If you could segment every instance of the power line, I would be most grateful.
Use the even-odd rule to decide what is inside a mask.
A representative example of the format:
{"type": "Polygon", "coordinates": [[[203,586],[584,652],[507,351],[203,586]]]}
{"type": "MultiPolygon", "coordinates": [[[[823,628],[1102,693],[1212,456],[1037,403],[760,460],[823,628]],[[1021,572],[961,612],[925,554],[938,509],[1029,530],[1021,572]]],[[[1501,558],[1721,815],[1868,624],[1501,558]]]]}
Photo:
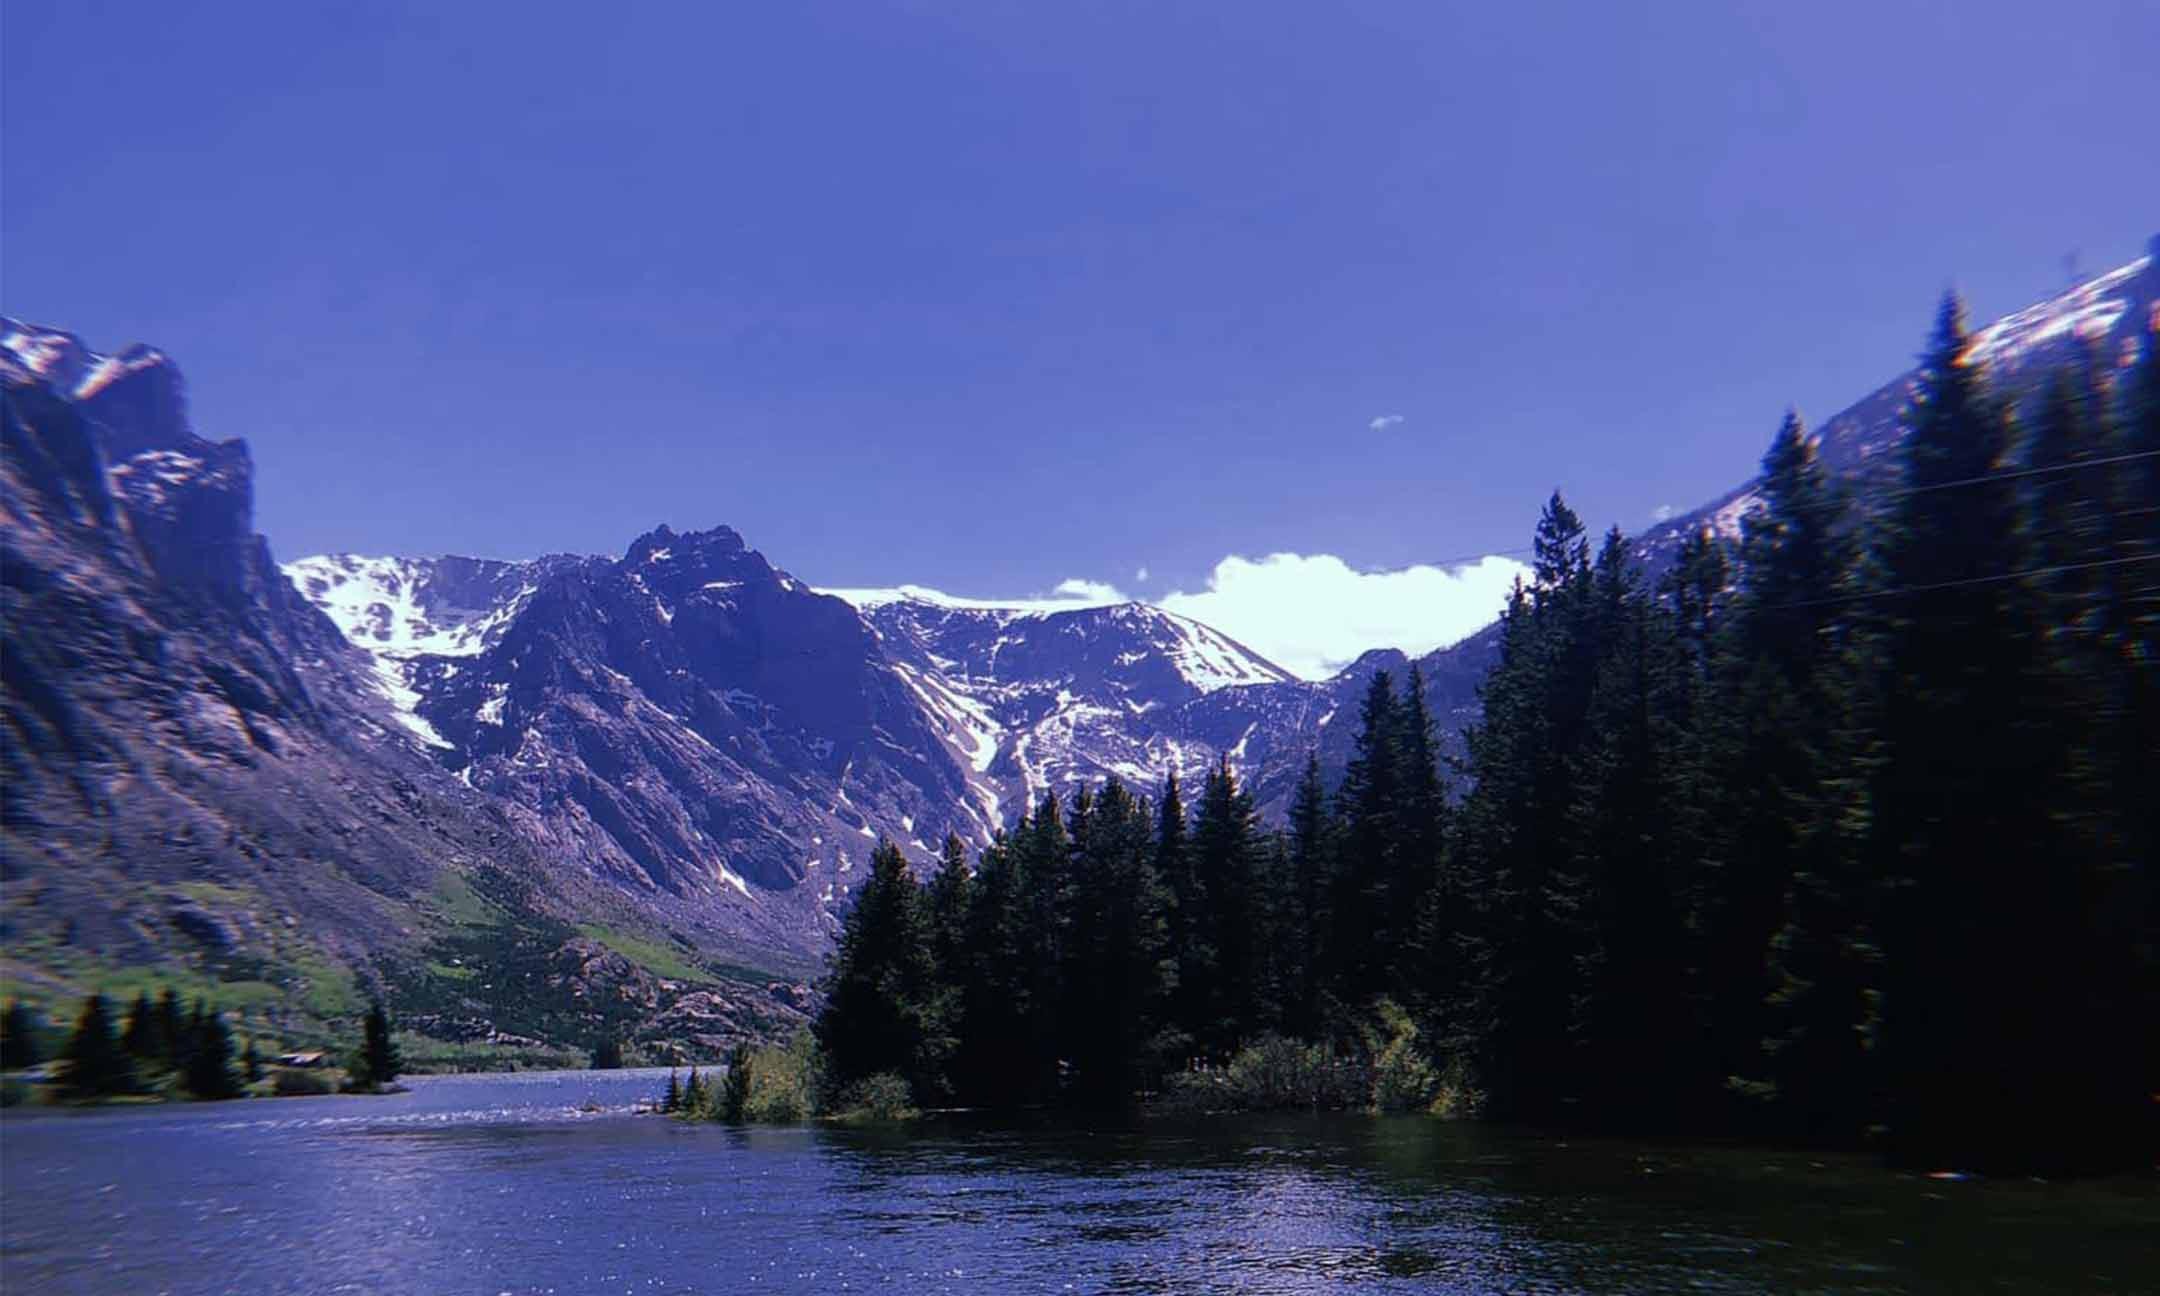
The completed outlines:
{"type": "Polygon", "coordinates": [[[2068,572],[2160,561],[2159,553],[2068,564],[1884,590],[1859,592],[1816,599],[1761,606],[1760,610],[1776,610],[1902,596],[2068,572]]]}
{"type": "Polygon", "coordinates": [[[1424,561],[1421,565],[1443,568],[1457,567],[1473,564],[1487,557],[1504,556],[1513,556],[1534,553],[1537,546],[1530,545],[1507,548],[1498,548],[1483,550],[1477,553],[1451,558],[1424,561]]]}
{"type": "MultiPolygon", "coordinates": [[[[2046,466],[1992,473],[1928,485],[1867,492],[1872,498],[1895,499],[1921,493],[1998,481],[2012,480],[2041,475],[2077,471],[2160,457],[2160,450],[2152,450],[2046,466]]],[[[1473,564],[1487,557],[1509,557],[1535,553],[1536,545],[1494,548],[1448,558],[1423,560],[1421,565],[1449,568],[1473,564]]],[[[1585,530],[1586,543],[1590,533],[1585,530]]]]}
{"type": "Polygon", "coordinates": [[[2069,463],[1987,474],[1923,486],[1905,487],[1879,492],[1884,497],[1897,498],[1920,493],[1969,485],[2008,480],[2052,473],[2069,472],[2156,457],[2160,457],[2160,451],[2143,451],[2096,459],[2082,460],[2069,463]]]}

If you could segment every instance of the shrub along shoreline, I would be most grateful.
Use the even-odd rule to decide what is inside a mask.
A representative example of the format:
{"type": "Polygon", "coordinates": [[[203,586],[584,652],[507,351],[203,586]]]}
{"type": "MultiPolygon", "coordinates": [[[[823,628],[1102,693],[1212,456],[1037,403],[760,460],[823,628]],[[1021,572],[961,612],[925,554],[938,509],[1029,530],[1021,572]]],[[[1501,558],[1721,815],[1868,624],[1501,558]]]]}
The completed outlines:
{"type": "MultiPolygon", "coordinates": [[[[1199,1063],[1165,1077],[1160,1089],[1136,1096],[1131,1107],[1142,1115],[1207,1116],[1271,1111],[1364,1112],[1376,1115],[1422,1114],[1449,1120],[1476,1117],[1484,1101],[1465,1066],[1435,1064],[1419,1045],[1414,1017],[1389,1000],[1382,999],[1347,1049],[1266,1034],[1216,1067],[1199,1063]]],[[[836,1084],[814,1037],[805,1031],[784,1045],[736,1046],[723,1068],[674,1071],[651,1110],[689,1123],[784,1124],[820,1121],[844,1124],[879,1124],[912,1120],[929,1113],[917,1104],[907,1078],[891,1070],[836,1084]]]]}

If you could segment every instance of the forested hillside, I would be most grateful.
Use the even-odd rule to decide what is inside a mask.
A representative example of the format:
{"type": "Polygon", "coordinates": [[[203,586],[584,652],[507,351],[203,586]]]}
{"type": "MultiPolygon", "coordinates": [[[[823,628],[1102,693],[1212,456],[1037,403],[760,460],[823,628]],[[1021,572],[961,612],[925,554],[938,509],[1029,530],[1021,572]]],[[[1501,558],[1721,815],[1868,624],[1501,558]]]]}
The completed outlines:
{"type": "Polygon", "coordinates": [[[1906,411],[1900,483],[1861,505],[1829,475],[1798,416],[1788,415],[1764,455],[1761,500],[1731,541],[1705,526],[1654,586],[1641,578],[1617,529],[1596,546],[1558,493],[1536,522],[1534,580],[1515,591],[1464,759],[1442,765],[1418,681],[1375,675],[1364,698],[1353,759],[1334,788],[1310,762],[1285,829],[1267,831],[1227,763],[1205,781],[1189,816],[1175,779],[1151,799],[1119,784],[1041,803],[972,862],[956,839],[926,885],[888,844],[845,925],[818,1030],[830,1089],[894,1071],[924,1103],[1114,1105],[1191,1088],[1191,1075],[1301,1058],[1363,1077],[1351,1100],[1388,1108],[1477,1097],[1494,1117],[1612,1131],[1736,1132],[1879,1148],[1899,1164],[2054,1173],[2150,1164],[2160,1104],[2160,893],[2151,874],[2160,836],[2160,363],[2149,331],[2134,368],[2078,361],[2022,386],[1988,384],[1954,298],[1943,305],[1906,411]]]}

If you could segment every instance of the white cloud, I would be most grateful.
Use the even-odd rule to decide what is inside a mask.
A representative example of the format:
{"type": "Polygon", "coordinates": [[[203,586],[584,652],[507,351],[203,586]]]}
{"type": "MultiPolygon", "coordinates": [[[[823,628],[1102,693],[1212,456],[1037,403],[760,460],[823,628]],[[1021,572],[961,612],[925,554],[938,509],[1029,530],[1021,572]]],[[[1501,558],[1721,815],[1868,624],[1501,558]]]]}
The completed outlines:
{"type": "MultiPolygon", "coordinates": [[[[1398,648],[1414,656],[1459,641],[1497,617],[1517,576],[1529,579],[1530,567],[1512,559],[1494,555],[1451,569],[1419,564],[1397,570],[1359,571],[1334,555],[1279,552],[1255,559],[1232,555],[1217,562],[1202,591],[1170,593],[1150,603],[1211,626],[1303,678],[1325,679],[1371,648],[1398,648]]],[[[1020,598],[968,598],[914,585],[885,589],[823,589],[865,609],[903,598],[950,607],[1059,611],[1127,602],[1129,596],[1109,582],[1069,577],[1046,594],[1020,598]]]]}
{"type": "Polygon", "coordinates": [[[1111,583],[1080,578],[1069,578],[1060,582],[1051,592],[1051,599],[1088,604],[1106,604],[1126,601],[1126,596],[1111,583]]]}
{"type": "Polygon", "coordinates": [[[1654,523],[1662,523],[1677,515],[1677,509],[1669,504],[1661,504],[1652,510],[1651,518],[1654,523]]]}
{"type": "Polygon", "coordinates": [[[1156,602],[1166,609],[1210,625],[1306,679],[1326,678],[1370,648],[1393,647],[1415,655],[1461,640],[1497,617],[1517,576],[1529,577],[1530,568],[1507,557],[1491,556],[1451,569],[1420,565],[1389,571],[1359,571],[1333,555],[1277,553],[1255,560],[1233,555],[1218,562],[1203,592],[1170,594],[1156,602]]]}
{"type": "Polygon", "coordinates": [[[1135,570],[1134,578],[1137,583],[1144,583],[1149,580],[1150,576],[1149,568],[1143,564],[1135,570]]]}
{"type": "Polygon", "coordinates": [[[1405,416],[1398,414],[1382,414],[1371,419],[1368,424],[1369,430],[1377,432],[1405,423],[1405,416]]]}

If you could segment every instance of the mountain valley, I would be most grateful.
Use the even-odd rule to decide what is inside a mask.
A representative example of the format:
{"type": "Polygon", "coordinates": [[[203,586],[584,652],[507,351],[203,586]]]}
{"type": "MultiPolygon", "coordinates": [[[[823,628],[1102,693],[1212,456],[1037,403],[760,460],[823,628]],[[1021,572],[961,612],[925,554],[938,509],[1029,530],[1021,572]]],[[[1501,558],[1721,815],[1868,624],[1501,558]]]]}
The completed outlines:
{"type": "MultiPolygon", "coordinates": [[[[1219,630],[1142,603],[1052,606],[959,599],[924,589],[824,590],[779,567],[731,528],[649,530],[615,555],[506,560],[317,554],[278,564],[253,528],[253,467],[246,444],[198,436],[173,361],[146,346],[100,356],[67,333],[0,320],[7,462],[0,477],[6,630],[0,848],[8,992],[56,1002],[90,985],[130,987],[147,967],[260,1009],[265,1023],[305,1040],[382,986],[444,1047],[578,1047],[609,1031],[698,1051],[797,1021],[874,842],[887,837],[925,868],[950,834],[979,847],[1042,795],[1115,777],[1145,793],[1227,761],[1277,818],[1310,752],[1339,775],[1358,698],[1375,672],[1419,673],[1447,745],[1478,718],[1478,686],[1498,649],[1491,629],[1417,659],[1380,645],[1329,680],[1302,680],[1219,630]]],[[[1968,360],[2007,378],[2062,361],[2079,345],[2114,365],[2160,331],[2160,255],[2107,273],[1977,332],[1968,360]]],[[[1900,376],[1818,426],[1823,460],[1864,495],[1887,489],[1910,375],[1900,376]]],[[[1703,527],[1732,538],[1756,498],[1749,483],[1634,537],[1637,558],[1653,577],[1703,527]]]]}

